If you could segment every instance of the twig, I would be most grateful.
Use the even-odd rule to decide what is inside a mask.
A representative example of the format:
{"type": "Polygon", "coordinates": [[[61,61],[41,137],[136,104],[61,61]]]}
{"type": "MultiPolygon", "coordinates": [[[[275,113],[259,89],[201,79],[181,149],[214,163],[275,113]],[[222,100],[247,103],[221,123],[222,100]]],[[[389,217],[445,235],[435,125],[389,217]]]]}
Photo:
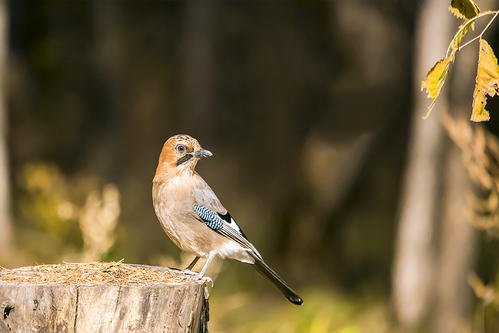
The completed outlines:
{"type": "Polygon", "coordinates": [[[464,44],[460,46],[459,45],[458,51],[459,51],[465,47],[478,39],[480,39],[482,38],[484,34],[499,14],[499,12],[498,10],[495,14],[482,31],[479,35],[473,38],[464,44]]]}
{"type": "Polygon", "coordinates": [[[116,262],[113,262],[109,265],[100,271],[106,272],[109,272],[110,269],[116,266],[117,266],[121,265],[124,261],[124,258],[123,258],[116,262]]]}
{"type": "MultiPolygon", "coordinates": [[[[489,15],[495,14],[487,26],[484,30],[486,30],[494,19],[498,15],[499,11],[487,11],[481,13],[465,22],[465,23],[461,25],[457,32],[454,35],[452,39],[446,52],[446,57],[450,55],[451,51],[451,48],[454,43],[454,42],[462,32],[463,30],[473,23],[478,19],[489,15]]],[[[481,34],[483,34],[483,30],[481,34]]]]}

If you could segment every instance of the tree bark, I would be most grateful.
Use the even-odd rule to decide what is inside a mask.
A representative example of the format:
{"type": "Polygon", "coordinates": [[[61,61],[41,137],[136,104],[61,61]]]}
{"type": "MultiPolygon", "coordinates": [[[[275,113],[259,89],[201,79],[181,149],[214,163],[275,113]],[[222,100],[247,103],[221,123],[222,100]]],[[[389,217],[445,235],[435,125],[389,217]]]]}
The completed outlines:
{"type": "Polygon", "coordinates": [[[471,290],[467,283],[467,276],[471,271],[474,243],[473,229],[468,221],[466,211],[467,204],[465,200],[471,189],[469,179],[462,163],[461,154],[456,147],[452,147],[449,152],[446,161],[444,216],[443,215],[440,245],[440,254],[438,258],[435,293],[436,299],[436,306],[433,315],[433,332],[456,332],[469,330],[470,316],[470,302],[471,290]]]}
{"type": "MultiPolygon", "coordinates": [[[[178,275],[182,279],[172,282],[163,282],[153,281],[146,278],[141,282],[120,278],[118,282],[97,283],[86,281],[79,281],[79,275],[72,283],[63,283],[45,282],[47,275],[60,273],[51,273],[51,265],[41,266],[44,270],[38,270],[37,266],[28,268],[23,268],[18,272],[9,272],[9,278],[5,280],[0,272],[0,332],[203,332],[207,332],[208,309],[204,284],[194,279],[185,277],[182,273],[168,269],[162,269],[158,267],[119,264],[122,271],[117,275],[122,275],[131,270],[141,269],[141,275],[158,274],[158,270],[172,276],[175,280],[178,275]],[[42,272],[36,278],[43,282],[34,283],[29,279],[25,279],[26,272],[31,270],[42,272]]],[[[98,275],[105,271],[89,272],[88,274],[98,275]]],[[[84,277],[86,273],[78,274],[84,277]]]]}
{"type": "Polygon", "coordinates": [[[214,108],[214,68],[215,64],[213,38],[216,8],[218,4],[211,0],[196,0],[186,3],[185,24],[183,36],[183,48],[182,99],[181,99],[183,110],[182,126],[188,129],[197,135],[202,134],[209,133],[209,125],[214,108]]]}
{"type": "MultiPolygon", "coordinates": [[[[434,266],[434,234],[435,222],[438,214],[439,192],[439,172],[442,167],[440,156],[442,152],[442,129],[438,115],[432,114],[425,122],[421,119],[429,102],[425,95],[419,91],[420,83],[429,68],[444,55],[451,36],[452,16],[448,12],[448,2],[439,0],[428,0],[423,3],[422,11],[416,25],[414,88],[414,105],[409,153],[405,178],[397,239],[393,278],[393,291],[394,311],[399,322],[406,330],[420,326],[426,318],[431,306],[431,296],[433,292],[434,266]]],[[[434,113],[445,108],[445,97],[443,93],[434,113]]]]}
{"type": "MultiPolygon", "coordinates": [[[[467,282],[467,276],[472,271],[473,253],[475,242],[474,232],[469,220],[467,197],[473,189],[463,162],[462,153],[454,142],[448,142],[448,146],[445,164],[443,215],[440,239],[440,254],[437,265],[438,269],[436,280],[436,306],[433,315],[433,332],[454,332],[470,330],[469,324],[471,315],[470,310],[471,290],[467,282]]],[[[460,119],[465,118],[467,122],[471,112],[472,94],[475,79],[469,69],[475,67],[477,62],[477,50],[473,46],[460,51],[453,69],[454,74],[451,87],[452,95],[449,112],[450,117],[460,119]]]]}

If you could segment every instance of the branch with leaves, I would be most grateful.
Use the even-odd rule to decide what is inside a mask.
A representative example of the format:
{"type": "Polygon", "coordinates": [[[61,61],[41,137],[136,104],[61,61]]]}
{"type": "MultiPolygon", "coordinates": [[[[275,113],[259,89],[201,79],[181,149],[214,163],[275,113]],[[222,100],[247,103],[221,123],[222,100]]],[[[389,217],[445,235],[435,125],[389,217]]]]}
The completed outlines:
{"type": "Polygon", "coordinates": [[[433,109],[447,77],[450,67],[453,63],[457,52],[476,41],[479,40],[479,52],[476,82],[473,94],[473,98],[471,120],[477,122],[486,121],[490,119],[489,112],[486,110],[487,96],[494,97],[499,91],[499,67],[497,59],[489,43],[482,37],[499,14],[499,11],[489,11],[481,12],[478,6],[471,0],[452,0],[449,8],[450,12],[460,19],[464,20],[452,39],[447,50],[445,57],[441,59],[430,69],[421,85],[421,90],[425,90],[428,96],[432,101],[428,108],[424,118],[428,117],[433,109]],[[490,18],[484,29],[477,36],[462,44],[463,40],[470,30],[474,30],[475,26],[475,22],[482,18],[490,18]]]}

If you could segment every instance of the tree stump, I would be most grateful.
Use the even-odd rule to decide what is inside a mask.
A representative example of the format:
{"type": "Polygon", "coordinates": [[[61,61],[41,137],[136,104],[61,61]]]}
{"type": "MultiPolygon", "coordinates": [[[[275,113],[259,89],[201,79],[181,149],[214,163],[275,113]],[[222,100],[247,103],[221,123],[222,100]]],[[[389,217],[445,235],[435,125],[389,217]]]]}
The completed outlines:
{"type": "Polygon", "coordinates": [[[208,310],[206,285],[192,277],[171,269],[150,266],[119,263],[78,263],[25,267],[14,269],[0,269],[0,332],[174,332],[207,332],[208,310]]]}

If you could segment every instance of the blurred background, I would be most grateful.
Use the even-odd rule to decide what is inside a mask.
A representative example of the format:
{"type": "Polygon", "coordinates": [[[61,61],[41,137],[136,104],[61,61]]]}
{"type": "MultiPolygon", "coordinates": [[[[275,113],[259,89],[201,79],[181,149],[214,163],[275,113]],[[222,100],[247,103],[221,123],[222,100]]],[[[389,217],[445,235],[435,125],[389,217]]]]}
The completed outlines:
{"type": "MultiPolygon", "coordinates": [[[[198,164],[198,169],[270,264],[305,298],[303,307],[292,306],[248,265],[226,261],[210,274],[216,278],[210,301],[210,330],[218,332],[499,332],[498,149],[499,118],[497,101],[490,100],[491,122],[479,126],[468,122],[476,67],[477,43],[460,51],[445,90],[429,120],[421,120],[430,101],[418,89],[428,69],[443,55],[460,21],[448,12],[449,1],[360,0],[264,2],[260,1],[52,1],[0,0],[0,265],[7,267],[66,261],[124,260],[131,263],[184,267],[192,257],[182,255],[163,233],[151,205],[151,184],[162,143],[173,134],[192,134],[215,156],[198,164]]],[[[485,36],[495,50],[498,37],[495,26],[485,36]]],[[[477,1],[480,7],[499,6],[496,2],[477,1]]],[[[486,22],[479,22],[475,34],[486,22]]]]}

